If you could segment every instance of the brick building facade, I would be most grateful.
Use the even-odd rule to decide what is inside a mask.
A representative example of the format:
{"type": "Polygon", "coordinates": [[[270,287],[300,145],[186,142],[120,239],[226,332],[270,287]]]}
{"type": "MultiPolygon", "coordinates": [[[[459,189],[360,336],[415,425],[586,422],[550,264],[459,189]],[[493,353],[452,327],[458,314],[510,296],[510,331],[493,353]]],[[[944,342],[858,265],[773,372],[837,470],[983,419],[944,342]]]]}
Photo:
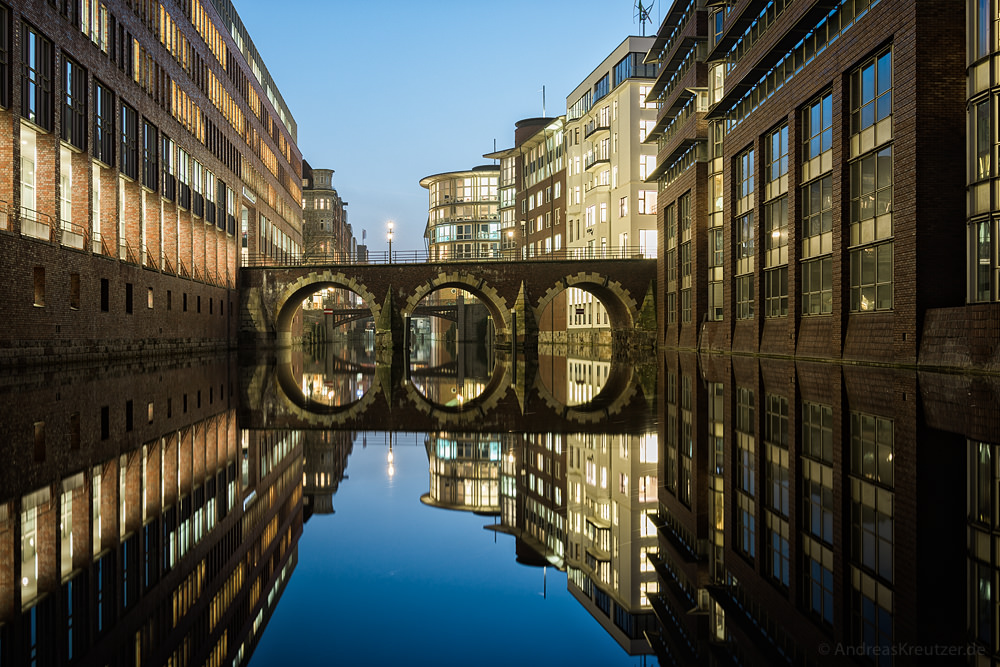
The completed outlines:
{"type": "Polygon", "coordinates": [[[962,51],[964,46],[963,15],[947,3],[855,0],[833,4],[745,2],[729,6],[695,0],[674,2],[646,59],[659,67],[651,98],[659,101],[657,170],[664,263],[659,287],[665,309],[660,339],[683,347],[910,363],[917,363],[925,317],[936,308],[963,305],[966,289],[966,244],[951,222],[963,206],[963,151],[955,149],[964,132],[962,51]]]}
{"type": "Polygon", "coordinates": [[[229,0],[186,0],[173,7],[154,2],[0,2],[0,160],[9,177],[0,179],[0,258],[13,290],[1,309],[10,327],[0,338],[5,358],[72,354],[93,355],[112,350],[185,346],[193,342],[228,345],[236,320],[234,309],[237,268],[244,261],[273,261],[296,253],[301,245],[301,157],[296,145],[296,125],[229,0]],[[213,323],[174,315],[191,299],[204,301],[201,312],[219,318],[213,323]]]}

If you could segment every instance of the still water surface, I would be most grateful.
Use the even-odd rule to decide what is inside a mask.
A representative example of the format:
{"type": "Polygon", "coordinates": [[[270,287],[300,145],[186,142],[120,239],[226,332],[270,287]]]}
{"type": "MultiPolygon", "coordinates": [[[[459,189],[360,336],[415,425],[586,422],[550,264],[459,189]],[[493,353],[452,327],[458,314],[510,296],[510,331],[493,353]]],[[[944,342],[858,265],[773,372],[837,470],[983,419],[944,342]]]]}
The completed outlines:
{"type": "Polygon", "coordinates": [[[605,351],[543,350],[532,359],[457,346],[416,348],[408,360],[378,357],[364,346],[293,352],[246,367],[227,357],[49,370],[0,378],[0,605],[0,665],[111,665],[432,664],[657,664],[741,663],[751,665],[906,665],[915,649],[950,664],[989,665],[999,657],[1000,523],[1000,382],[990,377],[669,352],[643,363],[613,363],[605,351]]]}

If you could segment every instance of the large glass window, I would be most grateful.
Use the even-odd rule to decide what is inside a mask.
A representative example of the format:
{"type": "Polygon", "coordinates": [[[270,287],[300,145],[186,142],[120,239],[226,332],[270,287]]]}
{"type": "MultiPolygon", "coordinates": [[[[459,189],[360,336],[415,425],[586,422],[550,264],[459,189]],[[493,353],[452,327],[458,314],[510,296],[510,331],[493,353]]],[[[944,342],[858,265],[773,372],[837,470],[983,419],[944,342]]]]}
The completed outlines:
{"type": "MultiPolygon", "coordinates": [[[[892,144],[876,148],[892,138],[890,123],[879,123],[890,118],[891,110],[891,88],[892,82],[891,51],[886,51],[865,63],[851,75],[852,141],[852,155],[861,155],[850,164],[850,230],[851,260],[850,279],[851,311],[856,312],[889,310],[893,308],[893,184],[893,163],[892,144]],[[865,131],[875,125],[874,134],[865,131]]],[[[990,166],[988,149],[984,161],[976,166],[988,172],[990,166]]]]}
{"type": "Polygon", "coordinates": [[[972,149],[969,154],[972,161],[969,175],[971,180],[978,181],[991,177],[992,172],[992,146],[991,135],[992,123],[990,98],[987,98],[972,105],[972,116],[970,120],[970,145],[972,149]]]}
{"type": "Polygon", "coordinates": [[[969,55],[971,61],[976,61],[989,55],[993,46],[992,42],[993,24],[995,18],[991,10],[992,0],[971,0],[968,14],[970,22],[968,43],[970,51],[969,55]]]}
{"type": "Polygon", "coordinates": [[[832,313],[832,260],[829,256],[821,258],[802,262],[801,267],[802,271],[801,275],[802,315],[819,315],[832,313]]]}
{"type": "Polygon", "coordinates": [[[987,219],[973,222],[969,227],[969,238],[970,248],[969,252],[971,272],[970,280],[971,300],[979,302],[991,301],[995,273],[993,260],[994,256],[992,234],[993,221],[987,219]]]}
{"type": "Polygon", "coordinates": [[[95,80],[94,85],[94,123],[93,154],[96,159],[109,166],[114,165],[115,137],[115,101],[114,94],[103,84],[95,80]]]}
{"type": "Polygon", "coordinates": [[[151,190],[156,191],[159,179],[159,170],[157,162],[157,153],[158,145],[157,128],[144,117],[142,125],[143,130],[142,143],[143,166],[142,173],[142,184],[151,190]]]}
{"type": "Polygon", "coordinates": [[[866,63],[853,73],[851,79],[851,133],[856,134],[889,116],[891,112],[892,88],[891,51],[882,54],[866,63]]]}
{"type": "Polygon", "coordinates": [[[87,133],[87,74],[85,69],[68,57],[63,56],[63,96],[61,138],[81,150],[86,149],[87,133]]]}
{"type": "Polygon", "coordinates": [[[121,123],[120,144],[121,160],[120,169],[121,173],[135,180],[139,179],[139,144],[138,140],[139,130],[139,121],[137,111],[127,104],[121,103],[121,123]]]}
{"type": "Polygon", "coordinates": [[[21,34],[21,60],[22,64],[21,87],[21,115],[29,121],[46,130],[53,130],[53,93],[52,89],[53,69],[53,43],[29,24],[23,23],[21,34]]]}
{"type": "Polygon", "coordinates": [[[802,128],[803,144],[803,161],[807,162],[819,156],[832,148],[832,93],[825,93],[806,106],[802,115],[803,124],[802,128]]]}
{"type": "Polygon", "coordinates": [[[10,10],[4,5],[0,4],[0,107],[6,108],[10,106],[11,55],[12,42],[10,24],[10,10]]]}

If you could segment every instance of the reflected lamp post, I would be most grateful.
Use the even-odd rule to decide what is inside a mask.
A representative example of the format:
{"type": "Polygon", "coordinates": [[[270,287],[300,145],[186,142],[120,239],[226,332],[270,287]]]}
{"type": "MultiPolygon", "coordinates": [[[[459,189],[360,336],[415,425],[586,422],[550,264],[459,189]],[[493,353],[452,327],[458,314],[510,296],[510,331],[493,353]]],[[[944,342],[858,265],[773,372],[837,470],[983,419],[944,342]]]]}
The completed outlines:
{"type": "Polygon", "coordinates": [[[387,235],[389,256],[389,261],[391,264],[392,258],[392,243],[393,237],[394,223],[391,219],[388,222],[388,231],[387,235]]]}

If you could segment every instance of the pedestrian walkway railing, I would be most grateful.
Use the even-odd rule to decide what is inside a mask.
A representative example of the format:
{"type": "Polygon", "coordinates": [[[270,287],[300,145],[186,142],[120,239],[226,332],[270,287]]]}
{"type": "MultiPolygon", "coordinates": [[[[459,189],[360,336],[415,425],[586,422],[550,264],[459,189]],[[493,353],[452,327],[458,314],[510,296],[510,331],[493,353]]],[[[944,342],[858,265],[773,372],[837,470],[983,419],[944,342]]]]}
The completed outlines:
{"type": "Polygon", "coordinates": [[[349,265],[437,263],[468,262],[472,263],[493,262],[519,262],[618,259],[656,259],[656,250],[637,246],[601,249],[573,248],[541,253],[527,254],[520,248],[504,250],[490,250],[481,252],[443,253],[425,250],[412,250],[384,251],[361,253],[351,252],[295,254],[283,252],[281,256],[273,256],[265,254],[247,254],[241,260],[241,267],[349,265]]]}

